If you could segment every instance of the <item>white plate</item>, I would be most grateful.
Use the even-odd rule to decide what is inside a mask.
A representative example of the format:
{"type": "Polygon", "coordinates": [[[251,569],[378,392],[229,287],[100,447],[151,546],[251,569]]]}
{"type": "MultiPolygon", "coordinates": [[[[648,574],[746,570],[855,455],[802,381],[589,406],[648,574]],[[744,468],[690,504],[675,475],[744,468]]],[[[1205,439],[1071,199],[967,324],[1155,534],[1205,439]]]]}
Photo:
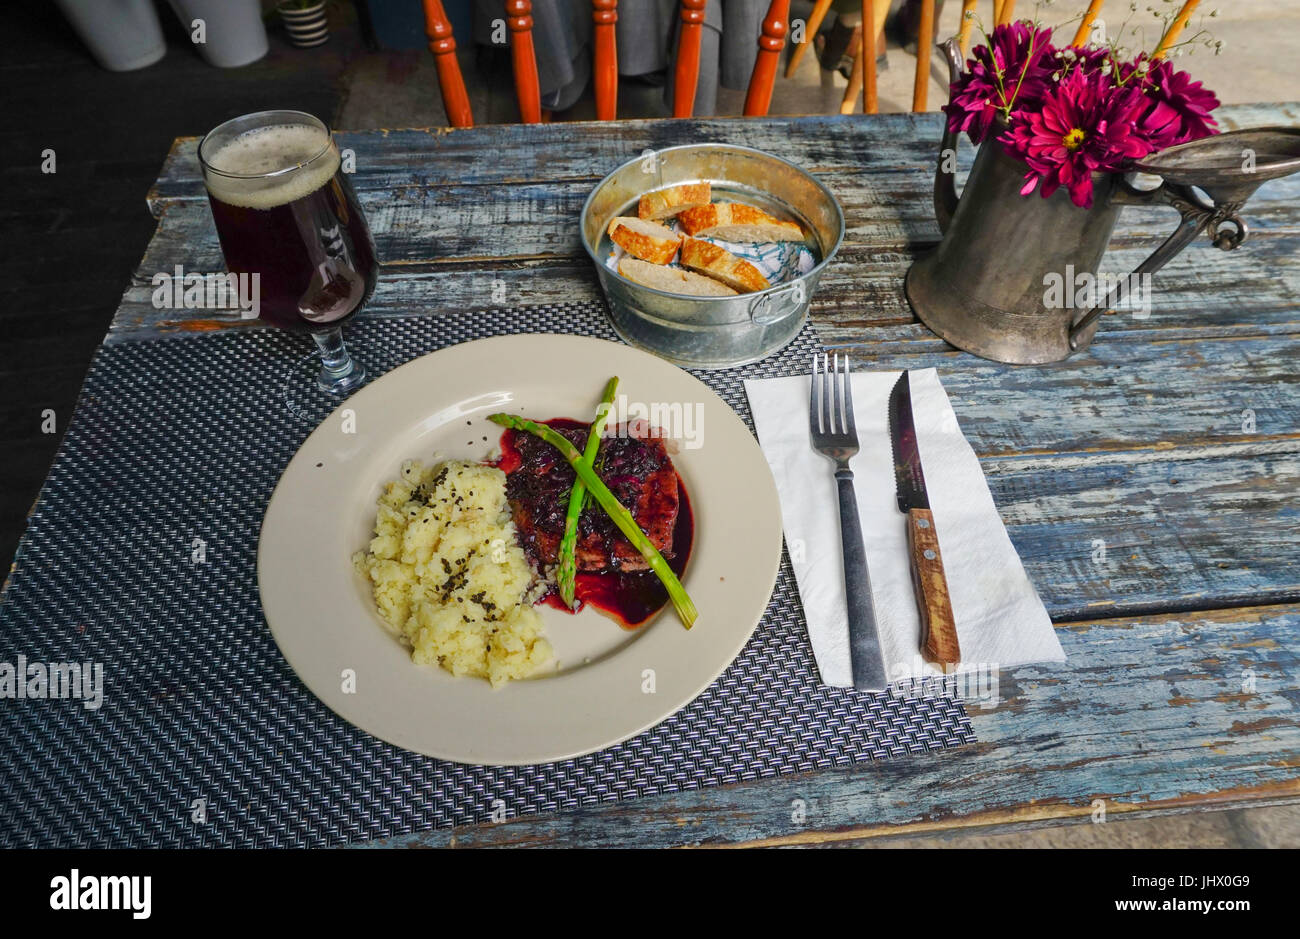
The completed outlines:
{"type": "Polygon", "coordinates": [[[306,686],[341,717],[391,744],[439,758],[472,764],[521,765],[565,759],[613,745],[659,723],[695,698],[722,673],[744,646],[765,610],[777,577],[782,537],[778,496],[769,468],[754,438],[736,414],[704,384],[671,364],[621,344],[575,336],[517,335],[470,342],[441,350],[397,368],[352,396],[311,434],[285,470],[268,506],[259,542],[258,574],[263,610],[282,653],[306,686]],[[681,449],[673,459],[686,486],[695,520],[695,543],[682,580],[700,612],[693,630],[684,629],[670,605],[633,633],[591,609],[575,615],[540,607],[558,661],[535,677],[493,690],[485,680],[453,677],[435,666],[416,666],[374,609],[367,581],[352,567],[351,556],[370,542],[377,496],[406,459],[485,459],[498,448],[501,429],[485,416],[503,410],[530,417],[590,419],[605,382],[616,374],[628,402],[676,406],[697,417],[698,427],[677,420],[681,449]],[[347,675],[355,676],[355,691],[345,691],[347,675]]]}

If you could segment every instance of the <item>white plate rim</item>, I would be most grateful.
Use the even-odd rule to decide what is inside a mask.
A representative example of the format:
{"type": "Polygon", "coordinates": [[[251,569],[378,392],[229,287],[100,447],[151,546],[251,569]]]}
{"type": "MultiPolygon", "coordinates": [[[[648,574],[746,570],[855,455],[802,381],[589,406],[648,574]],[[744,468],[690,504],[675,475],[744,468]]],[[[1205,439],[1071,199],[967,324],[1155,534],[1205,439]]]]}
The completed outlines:
{"type": "MultiPolygon", "coordinates": [[[[783,537],[775,481],[757,442],[738,415],[705,383],[662,359],[623,344],[590,337],[549,334],[511,334],[445,347],[396,367],[349,398],[309,436],[285,468],[269,501],[259,538],[257,566],[259,590],[266,621],[287,663],[313,694],[345,721],[395,746],[444,760],[475,765],[531,765],[573,758],[623,742],[666,720],[708,688],[737,657],[762,619],[778,575],[783,537]],[[704,446],[676,455],[696,516],[696,546],[683,579],[702,613],[694,630],[684,630],[669,607],[615,654],[570,672],[493,690],[481,679],[455,679],[439,669],[412,665],[407,651],[382,631],[372,605],[367,613],[372,622],[355,622],[358,575],[352,570],[351,553],[365,544],[350,543],[336,551],[359,490],[374,494],[381,482],[396,475],[396,465],[366,456],[366,445],[389,446],[385,434],[433,433],[449,425],[433,421],[434,399],[411,402],[401,396],[448,373],[491,384],[490,365],[517,363],[500,381],[518,380],[529,362],[566,361],[587,363],[567,372],[564,380],[593,401],[609,374],[647,375],[676,398],[701,402],[706,423],[704,446]],[[342,669],[355,658],[356,693],[344,691],[342,669]],[[345,441],[338,428],[349,411],[358,431],[345,441]],[[441,715],[433,724],[419,720],[423,703],[441,715]],[[731,469],[743,483],[727,486],[718,467],[731,469]],[[654,671],[654,692],[645,691],[647,668],[654,671]],[[353,634],[333,620],[351,617],[353,634]]],[[[510,408],[479,393],[451,405],[490,401],[457,416],[510,408]]],[[[373,519],[373,498],[360,510],[373,519]]],[[[404,456],[427,459],[431,454],[417,451],[404,456]]]]}

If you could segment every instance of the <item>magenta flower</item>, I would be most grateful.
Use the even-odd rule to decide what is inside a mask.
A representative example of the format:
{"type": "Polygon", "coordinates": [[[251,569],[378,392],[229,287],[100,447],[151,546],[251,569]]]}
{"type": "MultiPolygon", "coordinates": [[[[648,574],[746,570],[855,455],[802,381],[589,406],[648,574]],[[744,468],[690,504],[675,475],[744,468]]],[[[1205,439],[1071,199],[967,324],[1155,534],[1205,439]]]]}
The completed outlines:
{"type": "Polygon", "coordinates": [[[1147,105],[1145,97],[1134,85],[1115,86],[1111,75],[1075,69],[1054,85],[1038,108],[1019,110],[1013,114],[1008,129],[998,139],[1010,154],[1024,160],[1030,167],[1020,194],[1027,195],[1041,184],[1040,194],[1046,198],[1064,184],[1074,205],[1089,209],[1093,200],[1091,173],[1098,171],[1119,171],[1133,160],[1152,152],[1153,144],[1136,129],[1136,121],[1147,105]]]}
{"type": "Polygon", "coordinates": [[[974,143],[984,141],[998,114],[1009,116],[1014,108],[1032,107],[1046,94],[1051,83],[1052,61],[1051,29],[1034,30],[1023,21],[997,26],[989,36],[989,46],[978,46],[972,52],[967,70],[950,89],[950,102],[943,107],[950,130],[967,132],[974,143]]]}
{"type": "MultiPolygon", "coordinates": [[[[1146,136],[1155,151],[1217,133],[1217,122],[1209,113],[1220,104],[1215,94],[1204,87],[1201,81],[1193,81],[1188,73],[1175,70],[1168,60],[1160,59],[1140,79],[1140,87],[1147,100],[1146,110],[1138,119],[1139,132],[1146,136]]],[[[1140,57],[1130,66],[1126,66],[1126,73],[1137,69],[1145,57],[1140,57]]]]}

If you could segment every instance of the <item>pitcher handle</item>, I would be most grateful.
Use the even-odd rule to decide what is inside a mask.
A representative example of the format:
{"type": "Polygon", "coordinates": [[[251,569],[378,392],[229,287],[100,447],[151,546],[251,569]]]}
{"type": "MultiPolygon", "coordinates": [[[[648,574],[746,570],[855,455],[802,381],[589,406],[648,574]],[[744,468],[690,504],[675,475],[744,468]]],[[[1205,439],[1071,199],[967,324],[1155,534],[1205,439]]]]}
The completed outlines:
{"type": "MultiPolygon", "coordinates": [[[[944,130],[940,144],[934,184],[934,207],[941,233],[947,232],[958,201],[955,184],[956,174],[955,154],[960,132],[950,129],[944,114],[944,130]]],[[[964,64],[957,38],[950,38],[938,46],[945,56],[949,69],[950,88],[961,76],[964,64]]]]}
{"type": "Polygon", "coordinates": [[[1233,250],[1245,240],[1248,234],[1247,226],[1237,213],[1243,203],[1239,202],[1216,205],[1203,199],[1190,186],[1166,182],[1151,191],[1137,190],[1125,178],[1115,193],[1114,201],[1123,205],[1167,204],[1178,210],[1181,217],[1178,227],[1128,278],[1115,281],[1099,303],[1076,320],[1069,329],[1068,339],[1071,351],[1080,349],[1082,335],[1097,319],[1111,308],[1123,285],[1131,282],[1131,278],[1155,273],[1193,242],[1202,231],[1209,230],[1215,246],[1223,250],[1233,250]],[[1227,225],[1234,226],[1232,231],[1222,230],[1227,225]]]}

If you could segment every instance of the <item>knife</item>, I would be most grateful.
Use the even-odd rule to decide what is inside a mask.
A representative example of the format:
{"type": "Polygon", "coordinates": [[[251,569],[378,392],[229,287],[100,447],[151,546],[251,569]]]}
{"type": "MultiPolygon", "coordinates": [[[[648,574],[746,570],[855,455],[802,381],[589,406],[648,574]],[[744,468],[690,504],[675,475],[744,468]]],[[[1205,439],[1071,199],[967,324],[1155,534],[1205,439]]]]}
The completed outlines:
{"type": "Polygon", "coordinates": [[[907,535],[911,575],[922,626],[921,650],[924,657],[947,671],[961,660],[953,612],[936,529],[930,508],[915,429],[908,371],[904,371],[891,392],[888,409],[890,437],[894,461],[898,508],[907,516],[907,535]]]}

